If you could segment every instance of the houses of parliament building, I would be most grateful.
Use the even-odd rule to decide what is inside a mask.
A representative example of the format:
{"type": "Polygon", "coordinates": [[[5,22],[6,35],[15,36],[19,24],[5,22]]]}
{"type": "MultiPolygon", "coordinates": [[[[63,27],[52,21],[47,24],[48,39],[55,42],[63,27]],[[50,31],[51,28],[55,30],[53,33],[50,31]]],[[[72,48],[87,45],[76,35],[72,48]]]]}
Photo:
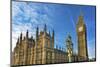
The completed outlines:
{"type": "Polygon", "coordinates": [[[78,19],[78,22],[76,26],[77,37],[78,49],[78,54],[75,54],[73,51],[73,46],[74,44],[72,42],[71,37],[69,34],[68,37],[66,39],[66,51],[64,51],[60,49],[55,48],[54,46],[55,44],[54,45],[55,39],[55,33],[54,29],[52,32],[52,36],[49,31],[49,34],[47,31],[47,27],[45,24],[44,27],[43,31],[40,31],[39,33],[39,29],[37,26],[36,31],[36,36],[35,40],[32,36],[30,37],[29,38],[29,33],[27,30],[26,35],[27,36],[23,36],[22,32],[20,35],[20,36],[17,41],[16,46],[14,49],[14,51],[12,53],[12,59],[11,61],[12,65],[27,65],[42,64],[49,64],[62,63],[75,62],[84,61],[88,61],[88,57],[87,44],[87,39],[86,26],[84,22],[83,17],[81,14],[78,19]]]}

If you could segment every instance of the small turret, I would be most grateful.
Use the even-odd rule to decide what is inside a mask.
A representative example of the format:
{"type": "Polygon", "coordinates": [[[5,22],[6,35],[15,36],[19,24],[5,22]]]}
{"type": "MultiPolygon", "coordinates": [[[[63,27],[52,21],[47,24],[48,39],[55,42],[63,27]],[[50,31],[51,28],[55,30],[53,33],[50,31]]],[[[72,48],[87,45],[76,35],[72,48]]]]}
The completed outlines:
{"type": "Polygon", "coordinates": [[[55,34],[54,36],[54,31],[53,29],[52,36],[52,48],[54,48],[54,38],[55,34]]]}
{"type": "Polygon", "coordinates": [[[46,34],[47,31],[47,27],[45,23],[44,27],[44,31],[46,34]]]}
{"type": "Polygon", "coordinates": [[[26,39],[28,39],[28,31],[27,29],[26,35],[26,39]]]}
{"type": "Polygon", "coordinates": [[[20,44],[22,41],[22,33],[21,31],[20,38],[20,44]]]}
{"type": "Polygon", "coordinates": [[[36,42],[38,39],[39,33],[39,29],[37,25],[36,32],[36,42]]]}
{"type": "Polygon", "coordinates": [[[53,41],[54,39],[54,34],[55,34],[53,29],[52,36],[53,41]]]}

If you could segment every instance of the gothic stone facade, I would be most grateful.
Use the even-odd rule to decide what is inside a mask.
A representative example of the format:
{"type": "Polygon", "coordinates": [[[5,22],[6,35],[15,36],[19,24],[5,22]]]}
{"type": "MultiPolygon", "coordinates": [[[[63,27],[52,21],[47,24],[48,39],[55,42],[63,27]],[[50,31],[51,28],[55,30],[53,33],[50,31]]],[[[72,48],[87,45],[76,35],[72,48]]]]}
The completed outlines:
{"type": "Polygon", "coordinates": [[[79,16],[78,23],[76,26],[78,41],[78,54],[74,54],[73,51],[73,44],[71,40],[71,38],[69,35],[68,38],[66,41],[67,45],[66,49],[67,47],[67,51],[64,51],[60,49],[60,50],[56,48],[54,48],[54,44],[55,36],[54,31],[53,29],[52,34],[51,36],[50,31],[48,34],[46,25],[44,26],[44,30],[39,32],[39,28],[37,26],[36,31],[36,39],[33,39],[32,35],[30,38],[28,34],[29,34],[27,30],[26,34],[27,35],[23,37],[22,33],[21,32],[20,36],[17,41],[16,46],[14,49],[14,51],[12,53],[12,65],[26,65],[41,64],[45,64],[60,63],[71,62],[84,61],[88,61],[88,56],[87,45],[86,30],[86,26],[83,20],[83,16],[79,16]]]}
{"type": "Polygon", "coordinates": [[[44,30],[39,32],[39,30],[37,26],[36,33],[36,39],[33,39],[33,37],[29,38],[28,34],[28,30],[26,33],[26,35],[23,39],[22,33],[20,34],[20,38],[18,38],[18,40],[16,44],[16,48],[15,46],[14,51],[12,54],[12,65],[24,65],[39,64],[44,64],[57,63],[61,63],[66,62],[67,58],[66,60],[67,53],[58,49],[54,48],[54,32],[53,30],[52,35],[51,37],[50,33],[51,32],[47,33],[47,29],[45,24],[44,30]]]}

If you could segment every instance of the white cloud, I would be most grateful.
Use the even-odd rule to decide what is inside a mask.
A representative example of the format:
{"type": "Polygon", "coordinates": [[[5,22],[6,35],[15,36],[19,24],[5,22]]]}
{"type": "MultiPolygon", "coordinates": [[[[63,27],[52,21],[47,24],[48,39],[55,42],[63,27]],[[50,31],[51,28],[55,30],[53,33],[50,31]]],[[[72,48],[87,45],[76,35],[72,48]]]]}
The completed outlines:
{"type": "Polygon", "coordinates": [[[21,32],[22,32],[25,37],[26,30],[27,31],[28,29],[30,34],[28,35],[32,35],[35,39],[35,33],[37,25],[40,27],[40,31],[42,29],[44,24],[46,24],[50,27],[52,28],[52,24],[48,23],[51,22],[50,19],[49,15],[46,14],[49,12],[44,12],[49,10],[46,8],[50,8],[45,6],[43,7],[34,3],[28,3],[28,4],[24,2],[12,2],[12,51],[16,45],[16,42],[18,38],[19,37],[21,32]],[[44,11],[42,15],[41,11],[44,11]]]}

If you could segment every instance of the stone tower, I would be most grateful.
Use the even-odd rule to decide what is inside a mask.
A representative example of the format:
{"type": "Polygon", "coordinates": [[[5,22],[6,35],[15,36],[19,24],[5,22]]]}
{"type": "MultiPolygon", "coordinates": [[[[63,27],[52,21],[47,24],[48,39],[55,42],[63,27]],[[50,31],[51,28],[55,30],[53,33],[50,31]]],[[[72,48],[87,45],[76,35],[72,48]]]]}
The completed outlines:
{"type": "Polygon", "coordinates": [[[67,49],[67,54],[68,52],[67,59],[68,57],[68,62],[72,62],[73,60],[73,56],[72,58],[73,54],[73,44],[71,38],[71,36],[69,34],[66,41],[67,49]]]}
{"type": "Polygon", "coordinates": [[[78,60],[81,61],[87,61],[88,60],[88,56],[87,43],[87,39],[86,26],[84,22],[83,17],[81,14],[78,19],[77,27],[77,31],[78,45],[78,60]]]}

